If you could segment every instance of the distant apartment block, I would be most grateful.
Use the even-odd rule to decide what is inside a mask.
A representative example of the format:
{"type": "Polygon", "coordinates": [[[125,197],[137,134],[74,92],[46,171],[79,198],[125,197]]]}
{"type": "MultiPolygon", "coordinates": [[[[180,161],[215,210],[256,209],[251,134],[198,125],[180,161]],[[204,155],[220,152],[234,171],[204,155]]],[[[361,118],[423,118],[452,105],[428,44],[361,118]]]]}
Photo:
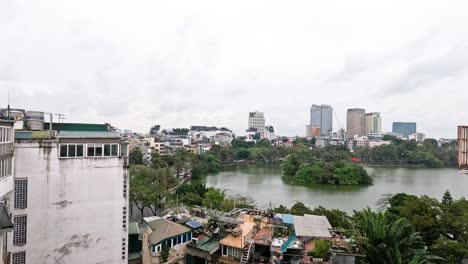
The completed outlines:
{"type": "Polygon", "coordinates": [[[39,119],[32,132],[30,125],[28,130],[16,131],[14,148],[16,157],[15,164],[13,216],[14,222],[14,230],[9,242],[12,254],[11,263],[17,264],[50,263],[68,263],[72,264],[91,263],[127,263],[128,225],[128,194],[129,190],[128,163],[128,145],[122,141],[119,134],[109,131],[107,125],[85,124],[41,123],[39,119]]]}
{"type": "Polygon", "coordinates": [[[307,137],[311,139],[310,135],[313,137],[317,137],[322,136],[331,137],[333,130],[333,108],[329,105],[320,105],[312,104],[310,111],[310,125],[307,131],[311,131],[305,134],[310,136],[307,137]]]}
{"type": "Polygon", "coordinates": [[[382,132],[382,120],[379,112],[373,112],[371,113],[366,113],[365,116],[365,135],[368,136],[372,134],[381,134],[382,132]]]}
{"type": "Polygon", "coordinates": [[[407,138],[412,134],[417,132],[417,127],[416,122],[394,122],[392,126],[392,133],[399,135],[404,138],[407,138]]]}
{"type": "Polygon", "coordinates": [[[458,166],[460,170],[468,170],[468,126],[458,126],[458,166]]]}
{"type": "Polygon", "coordinates": [[[261,134],[260,135],[260,138],[265,138],[265,118],[263,112],[259,112],[257,111],[255,112],[251,112],[249,113],[248,124],[248,129],[246,130],[256,129],[257,133],[261,134]]]}
{"type": "Polygon", "coordinates": [[[353,139],[355,135],[365,135],[366,131],[365,126],[365,109],[358,108],[354,108],[352,109],[348,109],[347,112],[347,125],[346,123],[348,137],[349,139],[353,139]]]}
{"type": "Polygon", "coordinates": [[[352,152],[357,148],[368,148],[369,146],[369,141],[367,136],[365,136],[355,135],[354,138],[350,139],[347,141],[347,145],[348,149],[352,152]]]}

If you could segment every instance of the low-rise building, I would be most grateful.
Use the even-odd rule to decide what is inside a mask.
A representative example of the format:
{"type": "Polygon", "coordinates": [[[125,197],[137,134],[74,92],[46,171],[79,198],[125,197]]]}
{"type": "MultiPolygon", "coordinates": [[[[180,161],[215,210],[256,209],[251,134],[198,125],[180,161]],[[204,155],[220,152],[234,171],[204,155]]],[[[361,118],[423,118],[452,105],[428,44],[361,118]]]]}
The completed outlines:
{"type": "Polygon", "coordinates": [[[408,139],[410,140],[414,140],[419,143],[423,142],[425,139],[425,134],[418,132],[414,133],[410,135],[409,135],[408,139]]]}
{"type": "Polygon", "coordinates": [[[391,144],[391,141],[386,141],[378,140],[380,141],[373,140],[368,142],[368,147],[371,149],[375,147],[381,146],[383,145],[387,145],[391,144]]]}
{"type": "Polygon", "coordinates": [[[252,242],[254,226],[255,226],[254,222],[251,216],[246,214],[240,217],[238,224],[236,227],[228,231],[229,235],[220,240],[221,248],[221,256],[228,258],[241,259],[244,250],[248,244],[252,242]]]}
{"type": "Polygon", "coordinates": [[[155,216],[153,217],[144,218],[142,229],[142,264],[158,264],[167,262],[184,264],[185,260],[186,244],[192,240],[192,230],[184,226],[160,217],[155,216]],[[163,259],[165,254],[167,254],[167,259],[163,259]]]}
{"type": "Polygon", "coordinates": [[[347,145],[348,149],[352,152],[357,148],[367,148],[368,146],[369,141],[367,136],[357,135],[355,135],[353,139],[348,140],[347,145]]]}
{"type": "Polygon", "coordinates": [[[11,263],[19,264],[30,263],[68,263],[72,264],[93,263],[127,263],[128,215],[129,180],[128,173],[128,147],[126,142],[122,142],[119,134],[109,131],[107,126],[98,124],[74,124],[55,123],[47,124],[50,130],[40,131],[15,131],[15,161],[13,217],[14,221],[14,231],[8,242],[12,253],[11,263]]]}

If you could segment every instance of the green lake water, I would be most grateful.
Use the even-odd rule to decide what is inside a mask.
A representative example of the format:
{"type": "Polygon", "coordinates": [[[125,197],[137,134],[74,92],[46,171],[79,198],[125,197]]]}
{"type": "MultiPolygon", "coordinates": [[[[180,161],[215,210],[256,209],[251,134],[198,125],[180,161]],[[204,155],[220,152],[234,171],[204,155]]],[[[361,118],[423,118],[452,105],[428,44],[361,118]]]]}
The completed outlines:
{"type": "Polygon", "coordinates": [[[449,189],[453,197],[457,199],[463,196],[468,197],[468,175],[460,174],[456,169],[448,168],[437,169],[417,168],[385,167],[371,167],[366,169],[374,180],[373,186],[336,186],[332,185],[294,186],[283,183],[280,165],[268,166],[257,165],[251,166],[227,166],[220,172],[208,175],[195,181],[221,189],[225,189],[228,195],[237,195],[248,196],[254,199],[258,207],[267,209],[270,203],[275,206],[282,204],[290,206],[299,201],[311,207],[320,205],[329,208],[336,208],[350,213],[355,210],[367,207],[376,208],[375,202],[381,198],[383,194],[403,192],[416,195],[426,194],[440,200],[445,190],[449,189]]]}

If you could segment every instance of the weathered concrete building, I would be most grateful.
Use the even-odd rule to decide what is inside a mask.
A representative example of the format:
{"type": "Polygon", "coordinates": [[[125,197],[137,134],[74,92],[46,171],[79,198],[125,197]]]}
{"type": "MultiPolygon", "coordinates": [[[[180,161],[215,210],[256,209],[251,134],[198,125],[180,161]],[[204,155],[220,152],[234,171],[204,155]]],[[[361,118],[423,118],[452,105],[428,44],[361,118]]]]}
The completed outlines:
{"type": "Polygon", "coordinates": [[[16,131],[15,136],[15,151],[16,155],[15,170],[14,212],[13,210],[14,230],[11,242],[12,264],[59,263],[75,264],[90,263],[127,263],[128,194],[129,184],[127,167],[128,145],[122,142],[118,134],[108,131],[105,125],[74,124],[60,125],[54,124],[52,131],[16,131]]]}
{"type": "Polygon", "coordinates": [[[0,251],[1,263],[6,263],[9,258],[9,250],[7,247],[7,238],[13,227],[10,215],[10,210],[12,198],[13,182],[13,177],[14,151],[13,147],[14,141],[14,131],[13,133],[14,122],[6,118],[2,118],[0,114],[0,251]]]}

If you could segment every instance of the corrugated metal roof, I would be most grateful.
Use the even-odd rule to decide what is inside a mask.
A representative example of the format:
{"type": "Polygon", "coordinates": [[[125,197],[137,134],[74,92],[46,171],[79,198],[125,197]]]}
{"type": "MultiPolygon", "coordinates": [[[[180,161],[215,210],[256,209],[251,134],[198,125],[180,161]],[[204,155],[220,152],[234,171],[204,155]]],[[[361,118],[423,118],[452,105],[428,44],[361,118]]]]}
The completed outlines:
{"type": "Polygon", "coordinates": [[[197,243],[189,243],[188,246],[189,247],[198,249],[209,253],[213,253],[217,251],[218,250],[220,246],[219,239],[208,236],[204,236],[204,237],[200,239],[197,243]]]}
{"type": "Polygon", "coordinates": [[[192,230],[186,227],[168,220],[160,218],[150,218],[153,220],[148,221],[148,218],[143,218],[148,224],[153,231],[148,236],[151,243],[155,245],[164,240],[176,236],[181,235],[192,230]]]}
{"type": "Polygon", "coordinates": [[[284,224],[288,224],[290,225],[294,224],[294,220],[293,215],[289,214],[282,214],[282,221],[284,224]]]}
{"type": "Polygon", "coordinates": [[[107,131],[61,131],[58,136],[60,138],[120,138],[120,136],[118,133],[107,131]]]}
{"type": "Polygon", "coordinates": [[[129,227],[129,229],[128,234],[132,235],[133,234],[139,234],[140,232],[140,227],[138,222],[130,222],[129,227]]]}
{"type": "Polygon", "coordinates": [[[201,227],[204,226],[200,223],[196,221],[191,220],[185,223],[185,225],[186,225],[192,228],[192,229],[196,229],[201,227]]]}
{"type": "Polygon", "coordinates": [[[323,216],[307,215],[303,216],[294,216],[294,226],[297,236],[309,237],[326,238],[330,238],[331,236],[329,229],[331,229],[331,225],[329,223],[327,218],[323,216]]]}
{"type": "Polygon", "coordinates": [[[15,131],[15,139],[48,139],[49,137],[49,131],[15,131]]]}

